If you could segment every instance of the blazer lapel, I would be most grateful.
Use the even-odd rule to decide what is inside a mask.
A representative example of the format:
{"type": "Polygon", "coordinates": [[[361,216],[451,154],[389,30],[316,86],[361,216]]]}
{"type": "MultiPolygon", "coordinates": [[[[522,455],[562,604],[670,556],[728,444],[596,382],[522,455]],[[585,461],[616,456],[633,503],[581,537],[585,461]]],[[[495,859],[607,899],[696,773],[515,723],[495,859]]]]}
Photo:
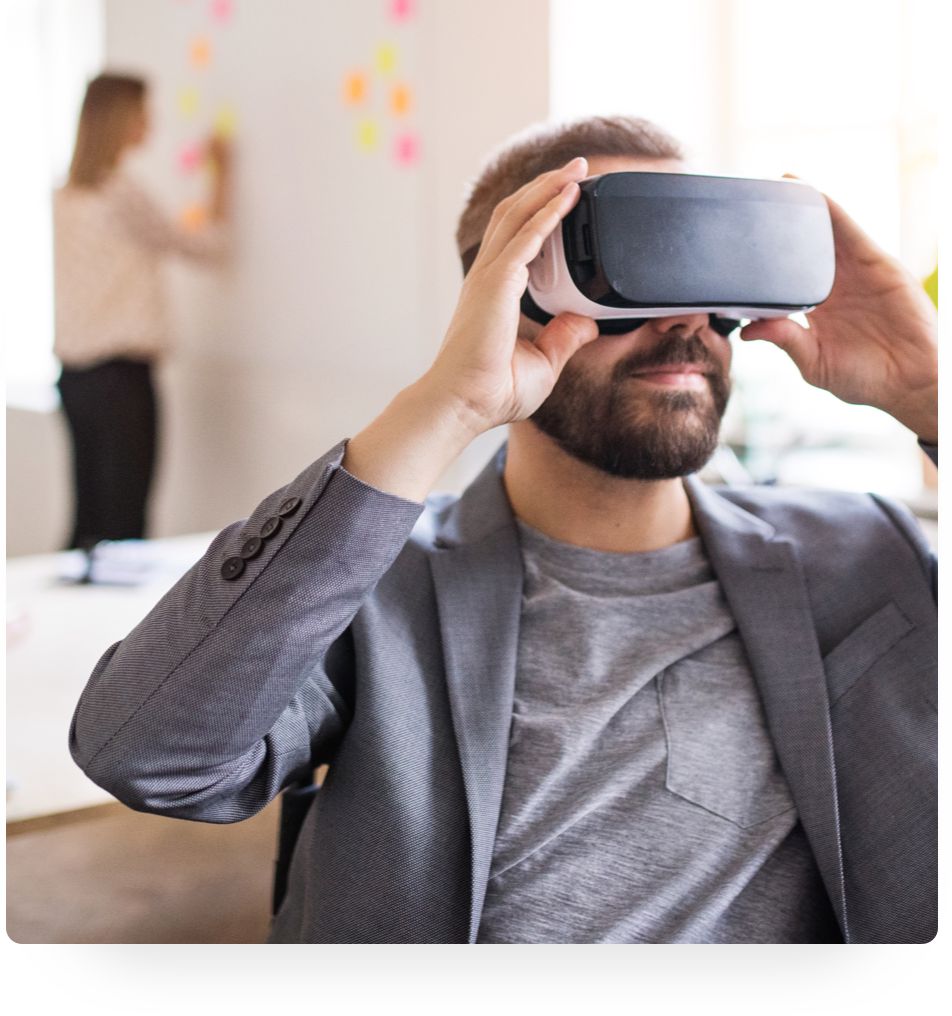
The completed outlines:
{"type": "Polygon", "coordinates": [[[759,688],[774,745],[843,934],[849,940],[832,737],[826,681],[802,568],[794,543],[777,535],[772,527],[690,477],[685,482],[700,536],[733,614],[759,688]]]}
{"type": "MultiPolygon", "coordinates": [[[[770,732],[806,834],[844,936],[849,941],[832,738],[826,682],[804,576],[795,545],[763,521],[703,485],[695,476],[684,480],[699,533],[734,616],[762,698],[770,732]]],[[[476,940],[488,879],[505,778],[516,669],[523,575],[517,532],[501,477],[506,448],[504,444],[460,499],[451,506],[436,535],[430,563],[436,590],[451,712],[460,755],[471,833],[471,894],[470,941],[476,940]]]]}
{"type": "Polygon", "coordinates": [[[476,940],[488,879],[505,777],[516,668],[523,573],[518,537],[499,472],[505,445],[455,505],[437,537],[430,561],[436,591],[450,705],[460,755],[471,830],[471,893],[470,942],[476,940]]]}

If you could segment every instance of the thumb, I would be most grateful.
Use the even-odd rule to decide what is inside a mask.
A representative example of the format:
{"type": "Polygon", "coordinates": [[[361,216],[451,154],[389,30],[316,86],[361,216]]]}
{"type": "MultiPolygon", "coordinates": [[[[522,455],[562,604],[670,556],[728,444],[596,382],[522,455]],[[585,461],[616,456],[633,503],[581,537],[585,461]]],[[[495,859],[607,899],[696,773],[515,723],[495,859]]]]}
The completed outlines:
{"type": "Polygon", "coordinates": [[[548,359],[556,375],[560,374],[566,362],[582,346],[598,337],[598,326],[594,319],[567,312],[558,315],[546,325],[536,338],[534,344],[548,359]]]}

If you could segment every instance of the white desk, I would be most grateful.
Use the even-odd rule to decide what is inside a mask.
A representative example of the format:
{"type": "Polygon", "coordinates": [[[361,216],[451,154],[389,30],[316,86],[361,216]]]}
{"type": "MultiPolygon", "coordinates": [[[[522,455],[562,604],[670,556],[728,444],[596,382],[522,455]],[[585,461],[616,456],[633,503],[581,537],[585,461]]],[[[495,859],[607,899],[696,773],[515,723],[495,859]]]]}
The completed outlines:
{"type": "Polygon", "coordinates": [[[131,587],[68,584],[57,578],[66,557],[60,554],[19,557],[7,562],[8,645],[7,650],[7,821],[15,821],[112,802],[114,798],[91,782],[74,763],[68,751],[68,729],[76,704],[95,664],[110,645],[126,636],[188,567],[204,553],[215,534],[209,533],[145,542],[141,550],[156,562],[147,584],[131,587]]]}

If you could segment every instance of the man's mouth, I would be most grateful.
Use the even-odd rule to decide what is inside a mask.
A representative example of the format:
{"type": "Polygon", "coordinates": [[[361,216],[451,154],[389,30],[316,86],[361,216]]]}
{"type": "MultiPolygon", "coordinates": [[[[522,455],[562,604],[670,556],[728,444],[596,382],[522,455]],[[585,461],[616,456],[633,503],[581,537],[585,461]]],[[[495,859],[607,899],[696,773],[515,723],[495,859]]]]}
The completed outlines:
{"type": "Polygon", "coordinates": [[[670,387],[679,387],[700,390],[708,386],[705,369],[700,365],[692,363],[668,364],[635,370],[630,377],[634,379],[654,384],[670,387]]]}

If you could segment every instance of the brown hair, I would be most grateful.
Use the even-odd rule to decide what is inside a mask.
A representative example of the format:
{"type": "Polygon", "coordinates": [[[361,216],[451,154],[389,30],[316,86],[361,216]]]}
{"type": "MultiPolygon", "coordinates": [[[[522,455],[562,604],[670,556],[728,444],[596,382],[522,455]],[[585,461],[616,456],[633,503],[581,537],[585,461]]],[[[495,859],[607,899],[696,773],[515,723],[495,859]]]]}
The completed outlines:
{"type": "Polygon", "coordinates": [[[657,159],[684,159],[683,147],[672,135],[648,120],[627,116],[599,117],[584,118],[565,123],[532,128],[512,138],[490,156],[473,184],[458,223],[456,234],[457,249],[464,257],[464,270],[468,269],[495,207],[503,199],[540,174],[557,168],[577,156],[624,156],[657,159]]]}
{"type": "Polygon", "coordinates": [[[146,95],[146,83],[142,78],[112,74],[101,74],[88,83],[81,110],[75,146],[68,177],[68,184],[77,187],[98,187],[115,167],[121,153],[128,143],[130,125],[134,115],[140,111],[146,95]]]}

